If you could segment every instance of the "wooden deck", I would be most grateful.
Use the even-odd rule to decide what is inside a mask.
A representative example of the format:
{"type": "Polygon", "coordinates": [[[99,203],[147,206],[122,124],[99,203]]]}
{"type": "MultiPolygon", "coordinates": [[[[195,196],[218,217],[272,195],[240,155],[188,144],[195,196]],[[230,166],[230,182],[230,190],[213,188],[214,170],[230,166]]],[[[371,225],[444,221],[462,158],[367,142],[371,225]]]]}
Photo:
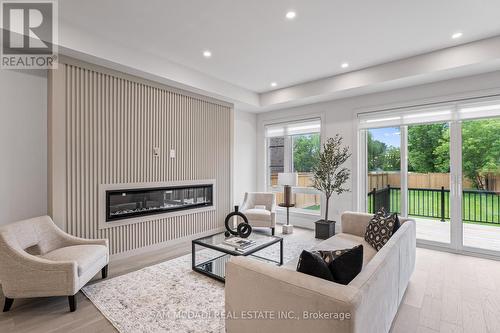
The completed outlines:
{"type": "MultiPolygon", "coordinates": [[[[491,250],[500,251],[500,225],[486,225],[463,223],[464,246],[472,247],[491,250]]],[[[413,217],[417,222],[417,238],[445,243],[450,243],[450,221],[442,222],[438,220],[432,220],[423,218],[413,217]]]]}

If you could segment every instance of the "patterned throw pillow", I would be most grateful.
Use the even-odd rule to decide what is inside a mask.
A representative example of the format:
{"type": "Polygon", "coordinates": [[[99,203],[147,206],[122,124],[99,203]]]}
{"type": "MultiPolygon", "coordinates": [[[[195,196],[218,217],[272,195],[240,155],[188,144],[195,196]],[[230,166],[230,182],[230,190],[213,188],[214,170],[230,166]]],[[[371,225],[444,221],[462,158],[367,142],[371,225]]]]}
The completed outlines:
{"type": "Polygon", "coordinates": [[[387,215],[384,208],[382,206],[375,214],[370,221],[366,229],[365,236],[365,240],[373,247],[378,251],[384,246],[391,237],[393,233],[394,226],[397,218],[397,214],[393,214],[387,215]]]}
{"type": "Polygon", "coordinates": [[[328,264],[332,263],[334,260],[347,252],[351,250],[352,249],[343,249],[341,250],[332,250],[334,251],[328,250],[317,250],[311,251],[314,253],[322,257],[323,260],[328,264]]]}

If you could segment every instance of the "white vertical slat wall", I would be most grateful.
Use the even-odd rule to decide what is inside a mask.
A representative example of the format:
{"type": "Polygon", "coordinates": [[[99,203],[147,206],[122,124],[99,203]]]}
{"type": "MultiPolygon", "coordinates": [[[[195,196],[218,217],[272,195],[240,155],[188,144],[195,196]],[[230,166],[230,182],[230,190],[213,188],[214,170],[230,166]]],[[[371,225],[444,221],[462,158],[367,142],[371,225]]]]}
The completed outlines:
{"type": "Polygon", "coordinates": [[[61,217],[65,220],[55,222],[65,227],[67,232],[81,237],[109,239],[112,255],[223,227],[224,216],[230,211],[231,161],[231,120],[232,106],[224,103],[156,84],[119,73],[78,64],[59,64],[64,75],[52,75],[51,80],[64,80],[64,82],[51,82],[52,86],[64,88],[54,90],[52,98],[65,100],[65,109],[51,112],[51,121],[56,121],[55,117],[65,117],[65,129],[54,129],[51,141],[65,140],[65,158],[54,157],[62,163],[50,163],[52,177],[64,175],[64,186],[51,188],[52,204],[49,211],[64,212],[61,217]],[[99,229],[99,207],[105,203],[98,202],[100,184],[164,182],[215,178],[215,210],[153,220],[103,229],[99,229]],[[161,152],[159,158],[153,155],[153,147],[159,147],[161,152]],[[176,159],[169,158],[170,149],[176,149],[176,159]]]}

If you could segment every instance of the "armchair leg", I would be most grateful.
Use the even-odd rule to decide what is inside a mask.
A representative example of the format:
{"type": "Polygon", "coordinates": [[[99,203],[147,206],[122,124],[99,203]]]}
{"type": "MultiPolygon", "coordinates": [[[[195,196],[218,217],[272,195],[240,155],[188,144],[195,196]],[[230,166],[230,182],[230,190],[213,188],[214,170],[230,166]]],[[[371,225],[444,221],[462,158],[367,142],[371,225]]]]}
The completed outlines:
{"type": "Polygon", "coordinates": [[[103,267],[101,271],[102,276],[102,280],[103,279],[107,278],[108,274],[108,265],[107,265],[103,267]]]}
{"type": "Polygon", "coordinates": [[[3,312],[8,312],[10,309],[13,303],[14,299],[6,297],[5,296],[5,301],[4,305],[3,312]]]}
{"type": "Polygon", "coordinates": [[[76,310],[77,306],[76,299],[76,295],[71,295],[73,296],[68,296],[69,305],[70,309],[70,312],[74,312],[76,310]]]}
{"type": "Polygon", "coordinates": [[[275,227],[272,227],[271,230],[272,236],[276,235],[275,234],[275,227]]]}

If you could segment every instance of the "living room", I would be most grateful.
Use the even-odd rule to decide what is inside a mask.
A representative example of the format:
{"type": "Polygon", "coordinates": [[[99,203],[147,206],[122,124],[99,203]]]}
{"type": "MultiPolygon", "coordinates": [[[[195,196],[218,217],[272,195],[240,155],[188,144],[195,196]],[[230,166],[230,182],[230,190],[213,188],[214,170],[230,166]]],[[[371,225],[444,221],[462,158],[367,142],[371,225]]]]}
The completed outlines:
{"type": "Polygon", "coordinates": [[[334,1],[197,1],[63,0],[59,1],[1,1],[2,46],[0,75],[1,131],[0,244],[1,332],[500,332],[500,23],[496,17],[500,4],[495,1],[344,2],[334,1]]]}

